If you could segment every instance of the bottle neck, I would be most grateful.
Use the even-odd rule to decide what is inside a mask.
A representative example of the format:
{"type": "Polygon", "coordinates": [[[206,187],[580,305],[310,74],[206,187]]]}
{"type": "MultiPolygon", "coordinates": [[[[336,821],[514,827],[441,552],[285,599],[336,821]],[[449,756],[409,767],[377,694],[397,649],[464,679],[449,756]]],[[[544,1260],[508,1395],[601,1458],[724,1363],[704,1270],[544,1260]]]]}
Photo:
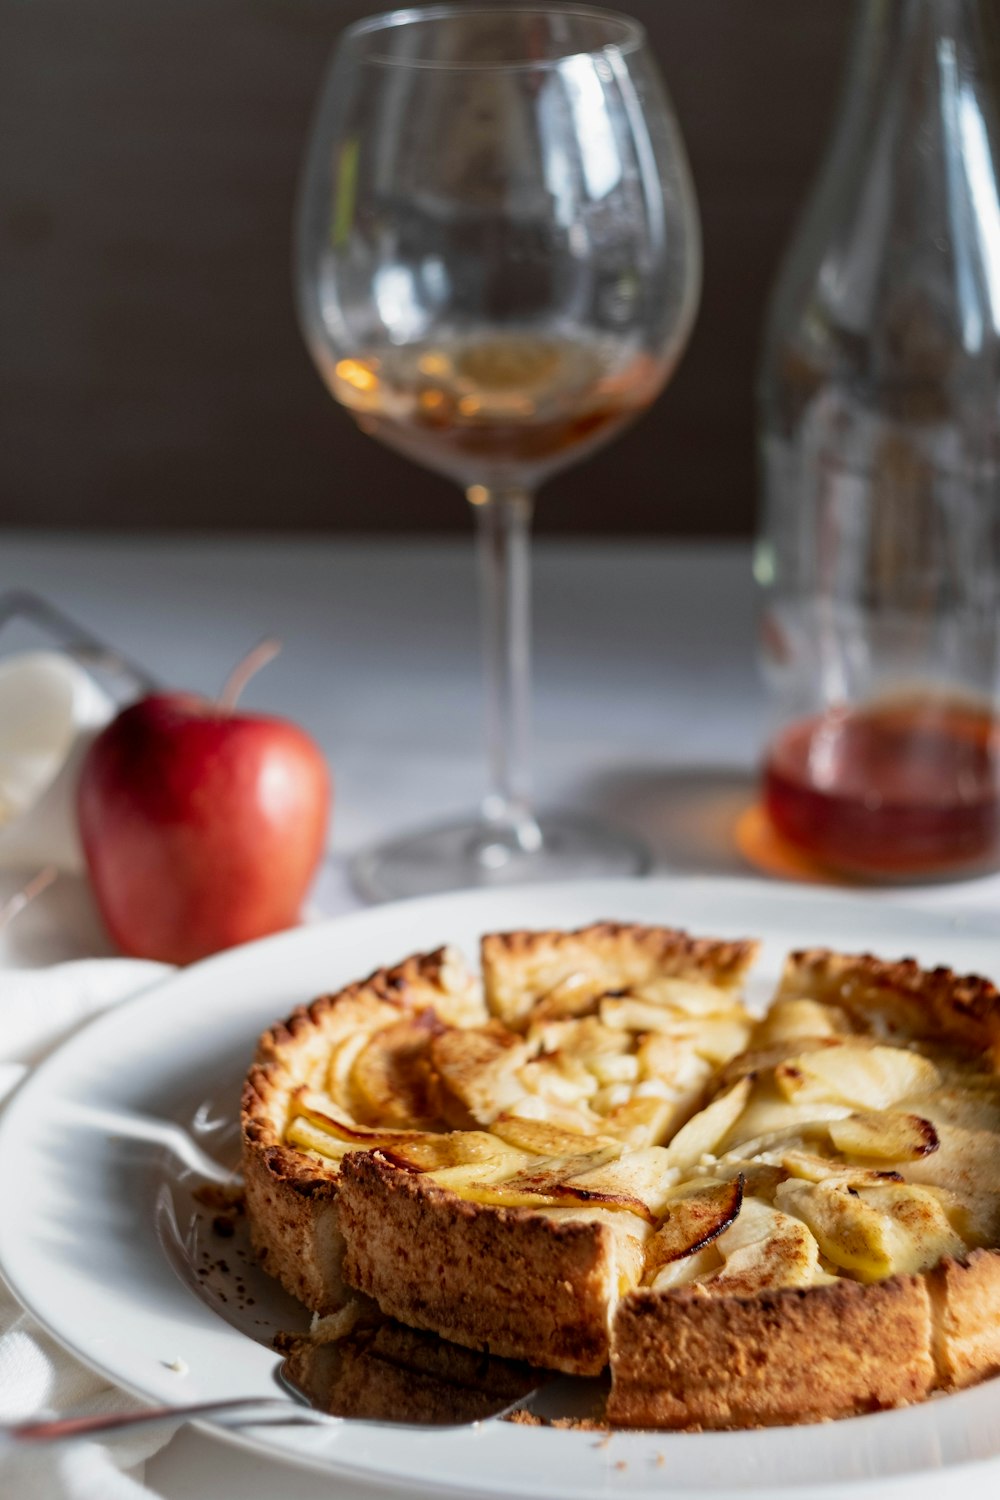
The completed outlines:
{"type": "Polygon", "coordinates": [[[837,121],[807,217],[817,244],[828,246],[833,226],[845,256],[859,255],[876,269],[872,241],[886,242],[894,256],[906,258],[914,245],[955,245],[957,255],[971,228],[957,201],[975,197],[976,218],[987,223],[989,242],[1000,228],[1000,0],[857,0],[855,24],[837,121]]]}
{"type": "Polygon", "coordinates": [[[1000,63],[1000,7],[995,0],[856,0],[853,33],[850,46],[843,106],[849,111],[865,100],[877,106],[885,97],[886,89],[906,77],[923,82],[951,58],[961,58],[963,66],[978,76],[992,71],[997,82],[996,64],[1000,63]]]}

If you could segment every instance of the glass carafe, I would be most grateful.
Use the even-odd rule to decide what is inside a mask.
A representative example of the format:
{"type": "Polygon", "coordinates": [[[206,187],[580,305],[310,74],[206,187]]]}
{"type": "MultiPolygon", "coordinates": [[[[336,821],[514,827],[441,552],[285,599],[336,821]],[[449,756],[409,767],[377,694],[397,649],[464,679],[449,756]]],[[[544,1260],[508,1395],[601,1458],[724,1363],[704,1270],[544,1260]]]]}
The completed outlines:
{"type": "Polygon", "coordinates": [[[841,105],[826,162],[778,280],[768,325],[759,391],[764,506],[754,568],[763,591],[762,656],[777,715],[764,772],[764,802],[778,834],[826,865],[878,879],[967,874],[1000,864],[1000,185],[1000,6],[996,0],[861,0],[841,105]]]}

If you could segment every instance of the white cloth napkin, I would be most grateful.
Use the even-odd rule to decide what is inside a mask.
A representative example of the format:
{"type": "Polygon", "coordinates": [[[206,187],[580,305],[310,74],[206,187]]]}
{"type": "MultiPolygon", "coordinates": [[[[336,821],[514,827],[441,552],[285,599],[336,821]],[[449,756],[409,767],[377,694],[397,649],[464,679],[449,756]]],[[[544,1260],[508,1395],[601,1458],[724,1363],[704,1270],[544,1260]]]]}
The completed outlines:
{"type": "MultiPolygon", "coordinates": [[[[100,1010],[148,987],[170,971],[166,965],[120,959],[91,959],[58,964],[48,969],[0,969],[0,1101],[48,1051],[100,1010]]],[[[18,1304],[0,1280],[0,1420],[14,1420],[69,1410],[98,1413],[139,1409],[141,1404],[90,1372],[60,1348],[18,1304]]],[[[104,1443],[92,1442],[0,1452],[0,1497],[21,1500],[136,1500],[153,1494],[142,1482],[145,1459],[165,1444],[175,1430],[167,1425],[104,1443]]]]}

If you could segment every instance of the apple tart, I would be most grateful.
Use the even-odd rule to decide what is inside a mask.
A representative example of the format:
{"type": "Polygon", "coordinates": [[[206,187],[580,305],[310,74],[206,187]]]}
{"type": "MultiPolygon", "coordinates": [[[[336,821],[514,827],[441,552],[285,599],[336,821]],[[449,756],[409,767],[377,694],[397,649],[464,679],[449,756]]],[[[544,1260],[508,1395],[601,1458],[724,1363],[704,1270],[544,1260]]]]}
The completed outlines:
{"type": "Polygon", "coordinates": [[[575,933],[514,933],[483,938],[481,985],[451,950],[417,958],[313,1004],[264,1036],[243,1096],[247,1211],[264,1265],[319,1314],[333,1310],[353,1287],[401,1322],[473,1348],[580,1375],[612,1370],[608,1417],[617,1426],[724,1427],[812,1420],[896,1405],[973,1382],[1000,1366],[1000,995],[987,981],[818,950],[792,955],[767,1015],[754,1021],[739,994],[756,945],[694,938],[666,929],[601,924],[575,933]]]}

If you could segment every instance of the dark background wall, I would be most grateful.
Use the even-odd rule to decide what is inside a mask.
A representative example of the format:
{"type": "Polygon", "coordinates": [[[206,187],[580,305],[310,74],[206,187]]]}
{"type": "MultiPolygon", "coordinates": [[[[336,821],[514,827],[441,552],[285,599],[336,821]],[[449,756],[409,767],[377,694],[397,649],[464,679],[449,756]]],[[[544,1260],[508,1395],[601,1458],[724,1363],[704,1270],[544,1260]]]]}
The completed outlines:
{"type": "MultiPolygon", "coordinates": [[[[0,0],[0,525],[435,530],[466,525],[458,492],[359,435],[327,395],[304,352],[293,317],[289,269],[289,228],[296,175],[312,105],[333,40],[346,22],[384,6],[356,0],[0,0]]],[[[538,518],[541,529],[595,533],[743,534],[751,527],[754,496],[752,377],[766,290],[829,126],[848,12],[847,0],[621,0],[648,28],[687,138],[701,204],[705,237],[705,288],[699,324],[683,365],[665,396],[630,434],[547,487],[538,518]]]]}

